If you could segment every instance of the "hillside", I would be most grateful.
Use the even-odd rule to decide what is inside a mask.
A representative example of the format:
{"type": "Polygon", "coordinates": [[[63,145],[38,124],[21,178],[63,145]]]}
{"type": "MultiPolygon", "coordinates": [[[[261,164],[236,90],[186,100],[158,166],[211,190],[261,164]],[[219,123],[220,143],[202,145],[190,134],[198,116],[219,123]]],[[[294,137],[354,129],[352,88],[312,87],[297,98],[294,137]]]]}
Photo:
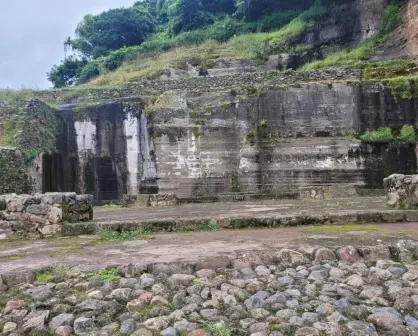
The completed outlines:
{"type": "Polygon", "coordinates": [[[53,68],[48,75],[56,87],[86,84],[95,86],[118,85],[141,79],[176,79],[184,77],[258,71],[266,69],[298,69],[307,70],[331,67],[358,68],[379,67],[400,69],[410,73],[411,63],[409,59],[417,56],[418,44],[415,32],[417,0],[380,0],[362,1],[358,0],[330,1],[274,1],[250,0],[242,1],[226,0],[211,2],[199,1],[200,14],[206,18],[196,22],[196,15],[187,16],[198,9],[188,6],[186,0],[176,1],[169,0],[163,1],[150,0],[135,5],[128,9],[111,10],[96,16],[86,16],[76,29],[76,38],[70,38],[64,43],[75,53],[53,68]],[[135,13],[141,20],[141,26],[137,27],[134,18],[127,22],[115,21],[120,14],[135,13]],[[390,60],[389,62],[369,65],[369,61],[390,60]],[[136,36],[128,35],[135,26],[136,36]],[[405,61],[392,61],[398,58],[409,58],[405,61]]]}

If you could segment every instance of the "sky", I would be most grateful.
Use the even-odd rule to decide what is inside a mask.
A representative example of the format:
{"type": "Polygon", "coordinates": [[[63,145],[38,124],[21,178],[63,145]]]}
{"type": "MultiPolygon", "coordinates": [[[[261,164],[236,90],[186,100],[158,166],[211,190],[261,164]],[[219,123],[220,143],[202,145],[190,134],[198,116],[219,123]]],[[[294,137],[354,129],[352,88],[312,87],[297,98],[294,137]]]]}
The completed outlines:
{"type": "Polygon", "coordinates": [[[111,8],[132,6],[135,0],[0,0],[0,89],[5,88],[21,89],[22,88],[45,89],[53,86],[48,82],[46,74],[54,64],[59,64],[64,57],[64,40],[69,36],[73,37],[76,26],[86,14],[96,14],[111,8]]]}

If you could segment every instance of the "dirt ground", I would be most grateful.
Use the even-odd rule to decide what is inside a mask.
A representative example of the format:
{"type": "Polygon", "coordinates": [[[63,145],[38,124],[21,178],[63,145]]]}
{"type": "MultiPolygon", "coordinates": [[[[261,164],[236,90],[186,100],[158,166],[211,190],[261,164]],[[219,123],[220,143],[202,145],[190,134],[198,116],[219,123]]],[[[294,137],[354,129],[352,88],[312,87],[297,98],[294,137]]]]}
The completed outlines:
{"type": "Polygon", "coordinates": [[[404,223],[398,224],[319,226],[292,227],[273,229],[245,230],[224,230],[213,232],[166,233],[153,235],[152,239],[117,242],[106,242],[100,241],[98,236],[63,237],[39,241],[0,241],[0,274],[26,269],[36,270],[58,264],[76,265],[83,269],[91,269],[131,263],[142,264],[157,262],[187,261],[192,262],[205,257],[219,255],[228,255],[232,257],[248,256],[252,254],[275,253],[279,248],[300,245],[338,246],[352,244],[359,245],[374,245],[378,243],[388,243],[401,239],[418,239],[418,223],[404,223]]]}

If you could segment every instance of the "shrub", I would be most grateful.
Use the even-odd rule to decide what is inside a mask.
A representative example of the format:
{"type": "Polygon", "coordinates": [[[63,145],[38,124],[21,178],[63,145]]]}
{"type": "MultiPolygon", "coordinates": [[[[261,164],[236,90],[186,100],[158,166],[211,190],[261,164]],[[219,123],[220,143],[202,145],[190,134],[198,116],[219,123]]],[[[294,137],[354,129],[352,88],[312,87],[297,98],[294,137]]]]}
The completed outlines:
{"type": "Polygon", "coordinates": [[[367,131],[362,135],[360,136],[360,140],[367,143],[382,143],[389,142],[395,140],[395,138],[392,133],[392,131],[390,127],[385,127],[381,128],[377,129],[379,130],[371,131],[367,131]]]}
{"type": "Polygon", "coordinates": [[[415,133],[415,129],[414,126],[410,125],[405,125],[401,128],[400,133],[400,134],[397,138],[398,140],[406,142],[411,144],[415,144],[417,142],[417,138],[415,133]]]}

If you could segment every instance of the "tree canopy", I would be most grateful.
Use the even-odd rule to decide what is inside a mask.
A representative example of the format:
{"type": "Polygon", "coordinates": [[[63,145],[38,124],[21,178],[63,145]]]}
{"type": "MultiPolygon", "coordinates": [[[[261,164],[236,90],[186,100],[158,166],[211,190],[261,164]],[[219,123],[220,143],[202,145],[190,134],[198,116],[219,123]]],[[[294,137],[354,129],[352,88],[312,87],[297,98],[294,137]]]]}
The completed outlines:
{"type": "Polygon", "coordinates": [[[72,55],[63,60],[59,65],[55,65],[47,75],[55,87],[69,86],[87,81],[101,73],[114,70],[122,64],[132,50],[136,52],[163,51],[177,45],[199,43],[210,39],[222,42],[226,41],[235,35],[246,33],[270,31],[281,27],[289,22],[296,16],[313,4],[315,0],[144,0],[135,2],[132,7],[112,9],[97,15],[86,15],[78,25],[75,31],[75,38],[68,37],[64,44],[65,48],[72,50],[72,55]]]}

